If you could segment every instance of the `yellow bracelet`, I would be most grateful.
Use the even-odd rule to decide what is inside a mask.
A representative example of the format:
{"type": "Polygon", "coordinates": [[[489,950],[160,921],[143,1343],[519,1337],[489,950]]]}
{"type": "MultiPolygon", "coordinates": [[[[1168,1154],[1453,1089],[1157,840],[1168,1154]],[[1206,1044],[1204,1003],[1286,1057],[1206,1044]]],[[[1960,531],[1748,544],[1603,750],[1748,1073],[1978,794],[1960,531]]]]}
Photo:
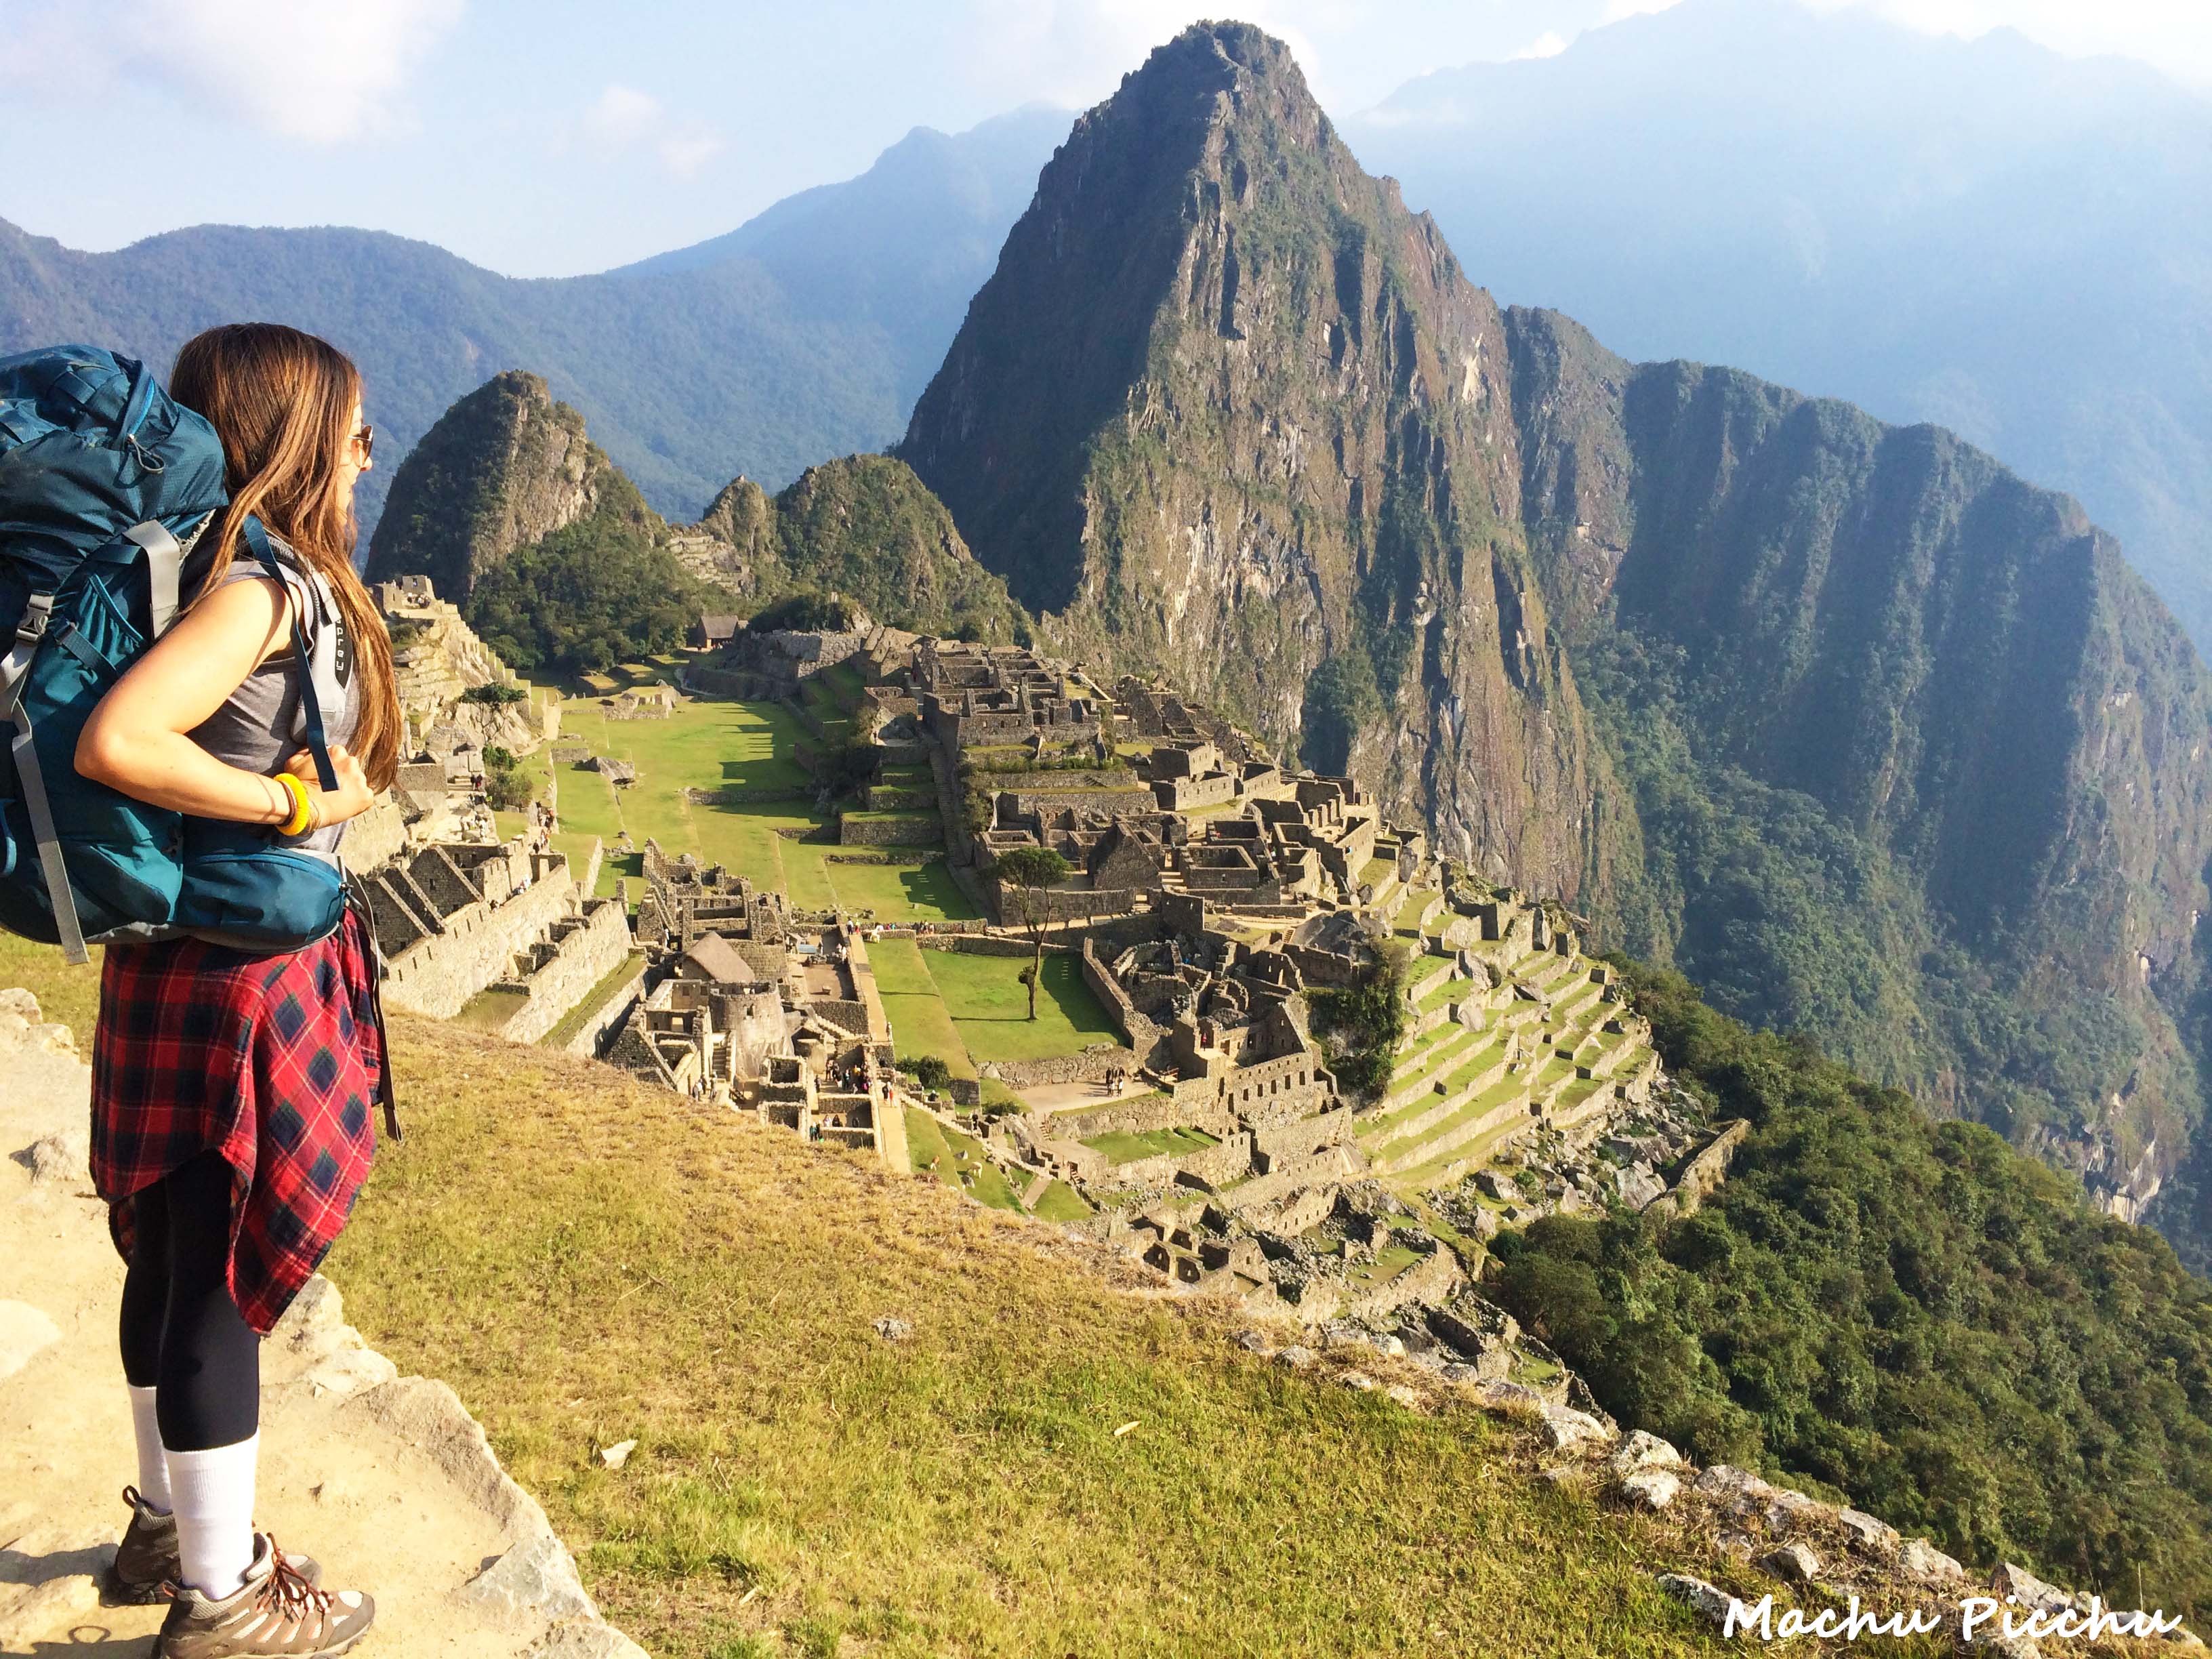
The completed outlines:
{"type": "Polygon", "coordinates": [[[307,833],[312,823],[311,801],[304,781],[292,773],[279,773],[276,779],[293,801],[292,816],[276,830],[279,836],[292,837],[307,833]]]}

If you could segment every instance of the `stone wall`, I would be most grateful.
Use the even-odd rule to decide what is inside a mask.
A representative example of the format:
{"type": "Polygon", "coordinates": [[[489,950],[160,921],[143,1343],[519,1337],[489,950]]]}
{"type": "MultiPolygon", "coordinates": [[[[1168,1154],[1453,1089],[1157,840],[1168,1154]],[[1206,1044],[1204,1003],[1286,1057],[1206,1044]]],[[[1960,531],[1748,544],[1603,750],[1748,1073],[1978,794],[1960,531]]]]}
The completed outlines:
{"type": "Polygon", "coordinates": [[[1238,795],[1237,780],[1225,772],[1199,776],[1156,779],[1152,786],[1159,807],[1169,811],[1187,812],[1231,802],[1238,795]]]}
{"type": "Polygon", "coordinates": [[[848,812],[841,817],[838,838],[841,845],[936,848],[941,844],[945,836],[940,820],[934,816],[904,818],[865,818],[848,812]]]}
{"type": "Polygon", "coordinates": [[[348,869],[363,872],[374,871],[399,855],[407,847],[405,813],[393,793],[388,792],[378,796],[369,810],[347,824],[341,846],[348,869]]]}
{"type": "Polygon", "coordinates": [[[1734,1120],[1723,1127],[1713,1140],[1686,1163],[1673,1189],[1653,1202],[1648,1212],[1661,1214],[1670,1212],[1686,1216],[1695,1212],[1723,1181],[1735,1150],[1747,1136],[1750,1125],[1744,1120],[1734,1120]]]}
{"type": "Polygon", "coordinates": [[[805,1005],[805,1014],[836,1026],[851,1035],[866,1038],[871,1035],[867,1006],[860,1000],[809,999],[805,1005]]]}
{"type": "Polygon", "coordinates": [[[1101,891],[1087,889],[1047,889],[1008,902],[1000,884],[993,880],[994,909],[1004,925],[1026,925],[1027,915],[1054,923],[1091,921],[1130,914],[1135,909],[1137,889],[1121,889],[1101,891]]]}
{"type": "MultiPolygon", "coordinates": [[[[938,933],[917,936],[915,942],[921,949],[1002,957],[1031,957],[1035,949],[1029,940],[1011,936],[968,933],[938,933]]],[[[1043,950],[1047,956],[1066,953],[1070,946],[1048,939],[1043,950]]]]}
{"type": "Polygon", "coordinates": [[[1353,1112],[1348,1105],[1280,1125],[1255,1131],[1252,1136],[1255,1167],[1263,1173],[1345,1143],[1352,1136],[1353,1112]]]}
{"type": "Polygon", "coordinates": [[[444,932],[421,939],[392,958],[382,993],[386,1002],[396,1009],[444,1018],[453,1018],[471,999],[511,972],[513,957],[534,942],[552,923],[568,915],[577,890],[564,858],[556,854],[544,861],[548,867],[538,880],[500,904],[480,900],[442,919],[444,932]]]}
{"type": "Polygon", "coordinates": [[[1129,1067],[1135,1059],[1130,1050],[1118,1044],[1102,1045],[1074,1055],[1048,1057],[1031,1060],[994,1062],[985,1069],[1016,1090],[1059,1084],[1102,1080],[1109,1069],[1129,1067]]]}
{"type": "MultiPolygon", "coordinates": [[[[1036,812],[1048,819],[1066,811],[1121,812],[1150,818],[1160,807],[1152,787],[1133,781],[1112,787],[1070,787],[1060,783],[1028,784],[1003,782],[994,777],[975,780],[981,787],[994,791],[1002,806],[1010,800],[1013,817],[1019,818],[1036,812]]],[[[1030,775],[1051,778],[1048,771],[1030,775]]],[[[1002,811],[1000,822],[1007,822],[1002,811]]]]}
{"type": "Polygon", "coordinates": [[[630,935],[623,908],[612,899],[586,901],[580,915],[554,923],[550,949],[521,981],[529,1000],[501,1028],[501,1034],[516,1042],[532,1042],[549,1032],[622,963],[630,948],[630,935]]]}
{"type": "Polygon", "coordinates": [[[622,1025],[645,992],[646,967],[641,962],[634,975],[615,991],[596,1012],[586,1020],[562,1047],[562,1052],[582,1058],[597,1057],[608,1033],[622,1025]]]}
{"type": "Polygon", "coordinates": [[[1190,1127],[1224,1138],[1237,1132],[1234,1119],[1215,1103],[1204,1103],[1195,1112],[1170,1095],[1153,1094],[1109,1103],[1081,1112],[1055,1114],[1048,1123],[1055,1139],[1084,1140],[1114,1133],[1142,1133],[1175,1127],[1190,1127]]]}
{"type": "Polygon", "coordinates": [[[1359,1319],[1376,1319],[1414,1303],[1437,1304],[1448,1299],[1466,1276],[1452,1251],[1439,1244],[1426,1257],[1411,1265],[1389,1281],[1340,1304],[1340,1316],[1359,1319]]]}
{"type": "Polygon", "coordinates": [[[1155,1064],[1154,1053],[1166,1042],[1167,1032],[1134,1006],[1123,988],[1097,957],[1092,939],[1085,936],[1080,946],[1079,969],[1085,982],[1119,1026],[1133,1052],[1146,1064],[1155,1064]]]}

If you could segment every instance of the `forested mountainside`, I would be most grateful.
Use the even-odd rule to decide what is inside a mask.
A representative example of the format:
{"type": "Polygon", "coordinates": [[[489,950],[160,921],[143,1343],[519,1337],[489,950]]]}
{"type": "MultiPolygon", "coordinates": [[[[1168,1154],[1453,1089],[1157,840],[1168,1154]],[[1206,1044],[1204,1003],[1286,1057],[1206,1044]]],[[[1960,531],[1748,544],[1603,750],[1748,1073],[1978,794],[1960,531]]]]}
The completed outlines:
{"type": "Polygon", "coordinates": [[[1562,308],[1627,356],[1725,362],[1796,386],[1850,398],[1885,419],[1942,423],[2042,483],[2076,493],[2191,631],[2200,651],[2212,649],[2212,313],[2203,302],[2212,265],[2212,103],[2197,89],[2124,58],[2062,55],[2001,27],[1972,39],[1904,27],[1866,7],[1811,7],[1769,0],[1689,0],[1583,33],[1555,57],[1467,65],[1421,76],[1343,126],[1365,164],[1397,178],[1501,300],[1562,308]]]}
{"type": "Polygon", "coordinates": [[[902,628],[1002,644],[1028,636],[1029,623],[1003,580],[977,562],[945,508],[904,463],[884,455],[859,453],[815,465],[773,497],[749,479],[737,479],[720,494],[691,536],[712,539],[692,555],[702,574],[755,605],[793,591],[832,592],[856,601],[873,617],[902,628]]]}
{"type": "Polygon", "coordinates": [[[427,244],[371,231],[202,226],[157,236],[112,253],[84,254],[0,221],[0,355],[66,340],[93,341],[167,368],[181,342],[205,326],[234,320],[277,319],[325,335],[363,369],[380,465],[362,481],[363,522],[373,526],[385,501],[391,468],[456,399],[507,365],[528,364],[587,416],[599,439],[662,513],[690,519],[739,471],[781,486],[814,462],[894,439],[1010,221],[1027,200],[1037,166],[1066,128],[1065,114],[1030,109],[952,137],[917,129],[860,178],[787,198],[727,236],[614,272],[555,281],[506,279],[427,244]]]}
{"type": "Polygon", "coordinates": [[[897,451],[946,503],[975,553],[1085,659],[1165,672],[1322,765],[1345,765],[1468,861],[1589,909],[1607,935],[1706,981],[1729,1012],[1808,1031],[1879,1078],[2004,1128],[2133,1215],[2172,1171],[2203,1109],[2194,1060],[2212,692],[2180,629],[2079,509],[1936,428],[1898,428],[1724,369],[1622,363],[1562,318],[1500,308],[1468,280],[1433,223],[1357,166],[1279,44],[1243,25],[1188,30],[1086,115],[1047,168],[897,451]]]}
{"type": "Polygon", "coordinates": [[[423,574],[510,662],[527,671],[555,667],[592,669],[678,645],[702,611],[749,612],[771,599],[798,591],[837,592],[891,624],[1005,642],[1029,627],[1002,580],[975,562],[944,507],[903,464],[882,455],[851,455],[811,468],[775,497],[743,477],[723,487],[699,524],[672,526],[587,434],[584,418],[534,374],[514,369],[500,374],[450,408],[398,467],[367,562],[370,580],[423,574]]]}

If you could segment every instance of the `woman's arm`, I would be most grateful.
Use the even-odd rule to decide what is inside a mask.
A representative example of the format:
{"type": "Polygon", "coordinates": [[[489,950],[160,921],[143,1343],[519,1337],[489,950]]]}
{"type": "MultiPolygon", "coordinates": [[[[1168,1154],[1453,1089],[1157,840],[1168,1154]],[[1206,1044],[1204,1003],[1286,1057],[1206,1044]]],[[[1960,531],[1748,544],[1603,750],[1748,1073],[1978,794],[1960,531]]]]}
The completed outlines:
{"type": "MultiPolygon", "coordinates": [[[[75,759],[79,774],[150,804],[195,816],[236,822],[282,824],[293,816],[292,797],[274,779],[234,767],[216,758],[186,735],[210,718],[266,658],[289,638],[292,599],[273,581],[253,580],[228,583],[191,606],[100,702],[82,730],[75,759]]],[[[312,766],[305,755],[295,756],[285,769],[308,780],[312,821],[318,825],[340,822],[367,810],[372,799],[360,763],[341,745],[332,744],[330,752],[339,787],[332,793],[313,787],[312,766]]]]}

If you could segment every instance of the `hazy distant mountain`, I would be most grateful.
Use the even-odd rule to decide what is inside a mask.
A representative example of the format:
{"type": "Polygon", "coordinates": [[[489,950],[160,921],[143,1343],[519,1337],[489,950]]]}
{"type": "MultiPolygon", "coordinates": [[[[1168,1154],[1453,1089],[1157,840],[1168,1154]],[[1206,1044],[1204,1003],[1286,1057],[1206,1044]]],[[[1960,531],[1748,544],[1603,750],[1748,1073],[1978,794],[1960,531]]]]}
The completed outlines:
{"type": "Polygon", "coordinates": [[[1559,57],[1444,71],[1410,82],[1376,110],[1342,125],[1365,163],[1401,179],[1409,204],[1431,210],[1474,276],[1505,300],[1561,307],[1630,357],[1726,361],[1809,392],[1848,398],[1890,420],[1933,420],[1958,432],[2041,483],[2070,490],[2111,530],[2203,647],[2212,644],[2212,105],[2135,63],[2061,58],[2005,30],[1972,42],[1919,35],[1853,11],[1820,16],[1783,0],[1692,0],[1584,35],[1559,57]]]}
{"type": "Polygon", "coordinates": [[[1033,186],[1037,168],[1067,129],[1066,114],[1032,108],[951,137],[917,128],[859,178],[787,198],[726,236],[611,273],[560,280],[506,279],[424,243],[365,230],[199,227],[155,236],[111,254],[82,254],[0,221],[0,354],[68,339],[111,344],[166,367],[184,339],[210,323],[252,319],[285,321],[323,333],[357,358],[368,380],[380,463],[363,488],[372,528],[398,461],[448,406],[504,368],[528,364],[588,419],[592,434],[659,510],[678,520],[696,519],[729,478],[742,473],[779,487],[815,462],[893,441],[1033,186]]]}

